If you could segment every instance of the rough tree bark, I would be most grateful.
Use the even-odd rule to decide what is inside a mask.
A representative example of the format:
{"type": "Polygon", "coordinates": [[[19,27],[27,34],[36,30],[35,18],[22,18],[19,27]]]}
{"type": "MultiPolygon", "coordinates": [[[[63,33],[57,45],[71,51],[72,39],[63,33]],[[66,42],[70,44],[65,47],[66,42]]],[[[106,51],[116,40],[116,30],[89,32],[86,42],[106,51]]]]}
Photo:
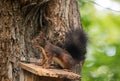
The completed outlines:
{"type": "MultiPolygon", "coordinates": [[[[51,0],[46,3],[43,8],[44,9],[42,13],[46,21],[45,20],[42,26],[44,26],[40,29],[39,27],[33,26],[33,25],[32,21],[27,24],[23,24],[25,23],[24,15],[22,11],[21,10],[21,4],[24,4],[19,2],[20,1],[26,1],[24,2],[30,1],[28,0],[0,0],[0,81],[19,81],[19,71],[18,62],[20,62],[21,58],[25,57],[25,59],[29,60],[30,57],[36,58],[36,57],[40,58],[39,54],[40,54],[38,50],[33,46],[32,47],[31,41],[34,37],[34,36],[38,34],[37,32],[43,31],[46,35],[46,36],[52,43],[61,47],[63,46],[64,38],[64,34],[72,27],[76,28],[79,27],[81,28],[80,16],[79,14],[78,5],[78,1],[76,0],[51,0]],[[47,25],[43,25],[46,23],[47,23],[47,25]]],[[[82,67],[81,68],[81,64],[77,66],[76,67],[74,71],[75,72],[79,74],[82,67]]],[[[31,1],[28,3],[33,3],[38,1],[36,0],[30,0],[31,1]]]]}

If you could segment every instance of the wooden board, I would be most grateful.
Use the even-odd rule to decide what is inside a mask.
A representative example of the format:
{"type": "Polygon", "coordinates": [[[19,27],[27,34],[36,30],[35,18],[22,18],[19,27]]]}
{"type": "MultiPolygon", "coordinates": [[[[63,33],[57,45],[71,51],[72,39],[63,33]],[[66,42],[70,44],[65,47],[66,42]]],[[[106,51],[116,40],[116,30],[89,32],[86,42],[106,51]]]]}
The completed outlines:
{"type": "Polygon", "coordinates": [[[36,64],[26,63],[19,63],[21,69],[27,70],[28,71],[39,76],[45,76],[50,77],[61,78],[65,78],[69,79],[78,80],[80,79],[80,75],[76,74],[72,72],[68,72],[61,69],[62,70],[56,69],[45,69],[40,66],[34,65],[36,64]]]}

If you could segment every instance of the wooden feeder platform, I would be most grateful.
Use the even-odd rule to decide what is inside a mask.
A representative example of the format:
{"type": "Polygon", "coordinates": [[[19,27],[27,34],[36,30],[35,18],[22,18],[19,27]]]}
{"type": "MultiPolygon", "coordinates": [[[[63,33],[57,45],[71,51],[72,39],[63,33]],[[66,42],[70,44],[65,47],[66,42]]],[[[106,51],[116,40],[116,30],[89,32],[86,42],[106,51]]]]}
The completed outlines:
{"type": "Polygon", "coordinates": [[[80,80],[80,75],[76,74],[72,72],[68,72],[63,70],[64,69],[45,69],[40,66],[30,63],[24,63],[20,62],[19,64],[21,69],[20,76],[20,81],[65,81],[76,80],[80,80]]]}

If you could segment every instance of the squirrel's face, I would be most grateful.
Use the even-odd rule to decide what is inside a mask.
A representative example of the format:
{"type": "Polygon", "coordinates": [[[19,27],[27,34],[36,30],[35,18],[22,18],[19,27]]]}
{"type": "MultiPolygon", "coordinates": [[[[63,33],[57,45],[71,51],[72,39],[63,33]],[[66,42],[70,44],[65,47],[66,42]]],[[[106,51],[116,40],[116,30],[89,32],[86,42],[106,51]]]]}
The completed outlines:
{"type": "Polygon", "coordinates": [[[45,44],[45,40],[40,38],[39,36],[37,37],[32,40],[32,44],[37,47],[38,46],[44,46],[45,44]]]}

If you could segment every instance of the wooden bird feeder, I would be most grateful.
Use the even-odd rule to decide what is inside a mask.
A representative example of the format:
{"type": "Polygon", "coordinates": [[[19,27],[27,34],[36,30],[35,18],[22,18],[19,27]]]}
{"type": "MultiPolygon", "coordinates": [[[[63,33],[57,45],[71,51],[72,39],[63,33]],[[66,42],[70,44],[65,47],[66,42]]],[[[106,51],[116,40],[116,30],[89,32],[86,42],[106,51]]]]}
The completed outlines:
{"type": "Polygon", "coordinates": [[[80,75],[76,74],[72,72],[68,72],[61,69],[45,69],[40,66],[34,65],[36,64],[26,63],[22,63],[22,62],[19,64],[21,69],[20,76],[20,81],[64,81],[75,80],[79,80],[80,79],[80,75]]]}

